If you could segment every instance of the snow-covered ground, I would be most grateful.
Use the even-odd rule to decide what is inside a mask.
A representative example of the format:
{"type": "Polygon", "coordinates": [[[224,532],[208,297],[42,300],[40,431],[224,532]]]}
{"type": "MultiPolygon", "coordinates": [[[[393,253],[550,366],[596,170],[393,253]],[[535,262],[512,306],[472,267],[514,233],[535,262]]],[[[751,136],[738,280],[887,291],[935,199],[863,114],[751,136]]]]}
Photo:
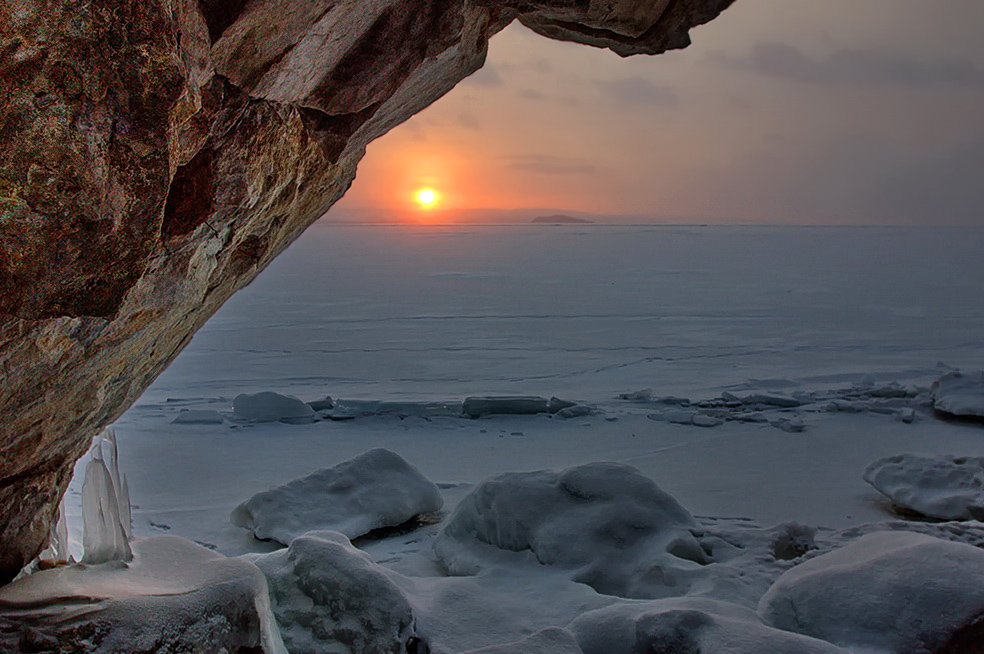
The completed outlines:
{"type": "MultiPolygon", "coordinates": [[[[177,534],[229,555],[270,552],[280,547],[232,524],[229,513],[254,495],[381,447],[400,455],[440,488],[444,507],[413,531],[406,528],[355,541],[409,598],[419,631],[437,652],[454,652],[520,640],[543,628],[568,626],[580,615],[624,601],[595,591],[606,583],[577,583],[569,570],[509,556],[481,564],[477,577],[446,577],[431,545],[462,499],[489,476],[609,461],[634,466],[689,512],[713,563],[684,560],[678,591],[640,591],[651,603],[579,617],[576,629],[633,622],[646,612],[697,612],[707,627],[700,640],[711,651],[730,628],[785,648],[769,626],[751,624],[730,607],[655,598],[686,594],[737,603],[752,612],[770,585],[802,550],[824,552],[881,528],[910,528],[969,542],[984,540],[984,524],[900,523],[887,498],[861,478],[869,463],[902,453],[984,457],[984,428],[977,422],[943,421],[932,412],[931,382],[953,369],[984,370],[983,230],[968,228],[829,228],[604,226],[343,226],[318,224],[212,319],[184,352],[117,424],[121,470],[128,478],[135,537],[177,534]],[[332,396],[341,406],[319,414],[348,420],[249,422],[232,405],[238,395],[268,391],[312,401],[332,396]],[[462,399],[488,395],[555,396],[592,408],[565,419],[549,415],[455,416],[462,399]]],[[[547,651],[572,651],[568,632],[546,632],[510,652],[546,643],[547,651]]],[[[81,474],[69,491],[67,512],[75,541],[79,536],[81,474]]],[[[308,632],[289,637],[308,643],[308,632]]]]}

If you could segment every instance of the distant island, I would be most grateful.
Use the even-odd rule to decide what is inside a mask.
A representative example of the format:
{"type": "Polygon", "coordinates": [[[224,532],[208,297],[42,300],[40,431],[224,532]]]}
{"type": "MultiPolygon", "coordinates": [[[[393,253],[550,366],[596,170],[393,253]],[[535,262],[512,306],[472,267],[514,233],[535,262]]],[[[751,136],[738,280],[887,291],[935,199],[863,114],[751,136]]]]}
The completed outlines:
{"type": "Polygon", "coordinates": [[[536,217],[530,222],[538,224],[588,224],[594,221],[579,218],[571,216],[558,214],[558,215],[536,217]]]}

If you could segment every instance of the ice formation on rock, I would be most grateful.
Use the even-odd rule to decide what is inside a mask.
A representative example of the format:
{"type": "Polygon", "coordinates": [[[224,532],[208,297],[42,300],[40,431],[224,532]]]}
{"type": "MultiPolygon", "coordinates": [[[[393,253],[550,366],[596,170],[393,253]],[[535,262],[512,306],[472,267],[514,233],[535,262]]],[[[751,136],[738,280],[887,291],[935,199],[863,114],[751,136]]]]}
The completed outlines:
{"type": "Polygon", "coordinates": [[[130,564],[68,565],[28,575],[0,590],[0,652],[24,651],[27,643],[37,651],[149,652],[232,652],[261,651],[271,654],[286,654],[270,609],[266,583],[258,568],[245,561],[227,558],[175,535],[138,540],[133,543],[133,560],[130,564]]]}
{"type": "Polygon", "coordinates": [[[234,400],[233,405],[234,415],[239,419],[257,422],[313,422],[316,418],[316,413],[309,405],[296,398],[266,391],[254,394],[240,394],[234,400]]]}
{"type": "Polygon", "coordinates": [[[958,371],[954,371],[946,374],[933,383],[932,390],[933,408],[937,411],[957,417],[965,417],[984,418],[984,371],[965,373],[958,371]]]}
{"type": "Polygon", "coordinates": [[[890,652],[935,652],[945,645],[958,630],[978,620],[984,613],[984,551],[973,546],[906,531],[870,533],[841,548],[801,563],[784,573],[762,597],[758,610],[765,622],[773,626],[826,640],[845,647],[890,652]]]}
{"type": "Polygon", "coordinates": [[[863,473],[864,480],[888,497],[898,507],[929,517],[945,520],[984,520],[984,457],[926,456],[911,454],[901,454],[877,460],[870,464],[863,473]]]}
{"type": "Polygon", "coordinates": [[[133,557],[129,543],[131,524],[129,496],[126,478],[121,480],[118,465],[118,447],[114,431],[108,431],[96,437],[90,452],[91,459],[86,466],[82,492],[84,564],[96,564],[111,561],[128,561],[133,557]],[[103,448],[104,444],[109,446],[108,457],[103,448]]]}
{"type": "Polygon", "coordinates": [[[338,532],[309,532],[293,540],[288,547],[269,554],[244,557],[255,563],[267,578],[274,611],[286,648],[292,652],[327,652],[351,654],[426,651],[416,632],[413,611],[402,591],[390,580],[385,569],[352,545],[347,537],[338,532]]]}
{"type": "Polygon", "coordinates": [[[701,598],[675,598],[634,603],[621,603],[586,613],[574,620],[569,627],[585,654],[631,654],[701,652],[721,654],[848,654],[845,650],[826,642],[764,625],[754,611],[734,604],[701,598]]]}
{"type": "Polygon", "coordinates": [[[625,596],[658,596],[685,592],[689,577],[710,560],[691,531],[697,527],[692,517],[677,501],[630,465],[603,462],[581,465],[564,470],[501,474],[483,482],[461,501],[435,540],[434,548],[440,562],[453,574],[474,574],[497,558],[497,551],[529,552],[538,563],[571,570],[574,578],[604,593],[625,596]]]}
{"type": "Polygon", "coordinates": [[[438,488],[414,467],[396,454],[386,449],[378,448],[331,468],[323,469],[273,489],[259,493],[234,509],[230,518],[234,524],[252,530],[257,538],[275,540],[286,545],[304,533],[317,530],[338,531],[353,539],[378,528],[399,525],[418,515],[437,511],[443,504],[438,488]]]}
{"type": "Polygon", "coordinates": [[[58,517],[51,527],[51,533],[48,545],[38,556],[38,560],[48,560],[70,562],[73,560],[69,547],[69,537],[65,511],[65,500],[63,498],[58,507],[58,517]]]}

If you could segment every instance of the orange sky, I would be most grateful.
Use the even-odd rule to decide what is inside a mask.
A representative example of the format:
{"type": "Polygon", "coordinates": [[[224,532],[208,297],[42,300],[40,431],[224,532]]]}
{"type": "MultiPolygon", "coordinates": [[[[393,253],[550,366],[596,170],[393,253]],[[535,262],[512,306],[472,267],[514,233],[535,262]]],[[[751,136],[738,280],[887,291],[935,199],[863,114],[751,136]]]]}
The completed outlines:
{"type": "Polygon", "coordinates": [[[739,0],[716,21],[694,31],[692,48],[654,57],[621,58],[609,52],[542,38],[515,24],[492,40],[487,66],[423,112],[370,146],[351,191],[329,214],[328,219],[452,220],[478,208],[579,212],[660,221],[789,223],[984,222],[984,120],[984,44],[978,33],[984,21],[984,3],[968,0],[828,0],[739,0]],[[441,192],[435,207],[422,212],[414,192],[428,186],[441,192]]]}

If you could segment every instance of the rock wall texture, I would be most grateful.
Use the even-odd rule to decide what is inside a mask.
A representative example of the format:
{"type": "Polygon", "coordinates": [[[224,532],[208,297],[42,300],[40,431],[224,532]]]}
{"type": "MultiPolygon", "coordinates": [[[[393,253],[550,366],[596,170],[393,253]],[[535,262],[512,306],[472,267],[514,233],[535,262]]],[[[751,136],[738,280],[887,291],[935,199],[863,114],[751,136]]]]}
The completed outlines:
{"type": "Polygon", "coordinates": [[[0,3],[0,434],[0,583],[7,580],[41,549],[76,460],[85,451],[93,434],[124,411],[190,340],[192,335],[232,293],[246,284],[347,190],[367,144],[437,99],[483,64],[489,37],[516,19],[544,36],[609,48],[620,54],[655,53],[689,44],[688,29],[716,17],[733,0],[33,0],[0,3]]]}

